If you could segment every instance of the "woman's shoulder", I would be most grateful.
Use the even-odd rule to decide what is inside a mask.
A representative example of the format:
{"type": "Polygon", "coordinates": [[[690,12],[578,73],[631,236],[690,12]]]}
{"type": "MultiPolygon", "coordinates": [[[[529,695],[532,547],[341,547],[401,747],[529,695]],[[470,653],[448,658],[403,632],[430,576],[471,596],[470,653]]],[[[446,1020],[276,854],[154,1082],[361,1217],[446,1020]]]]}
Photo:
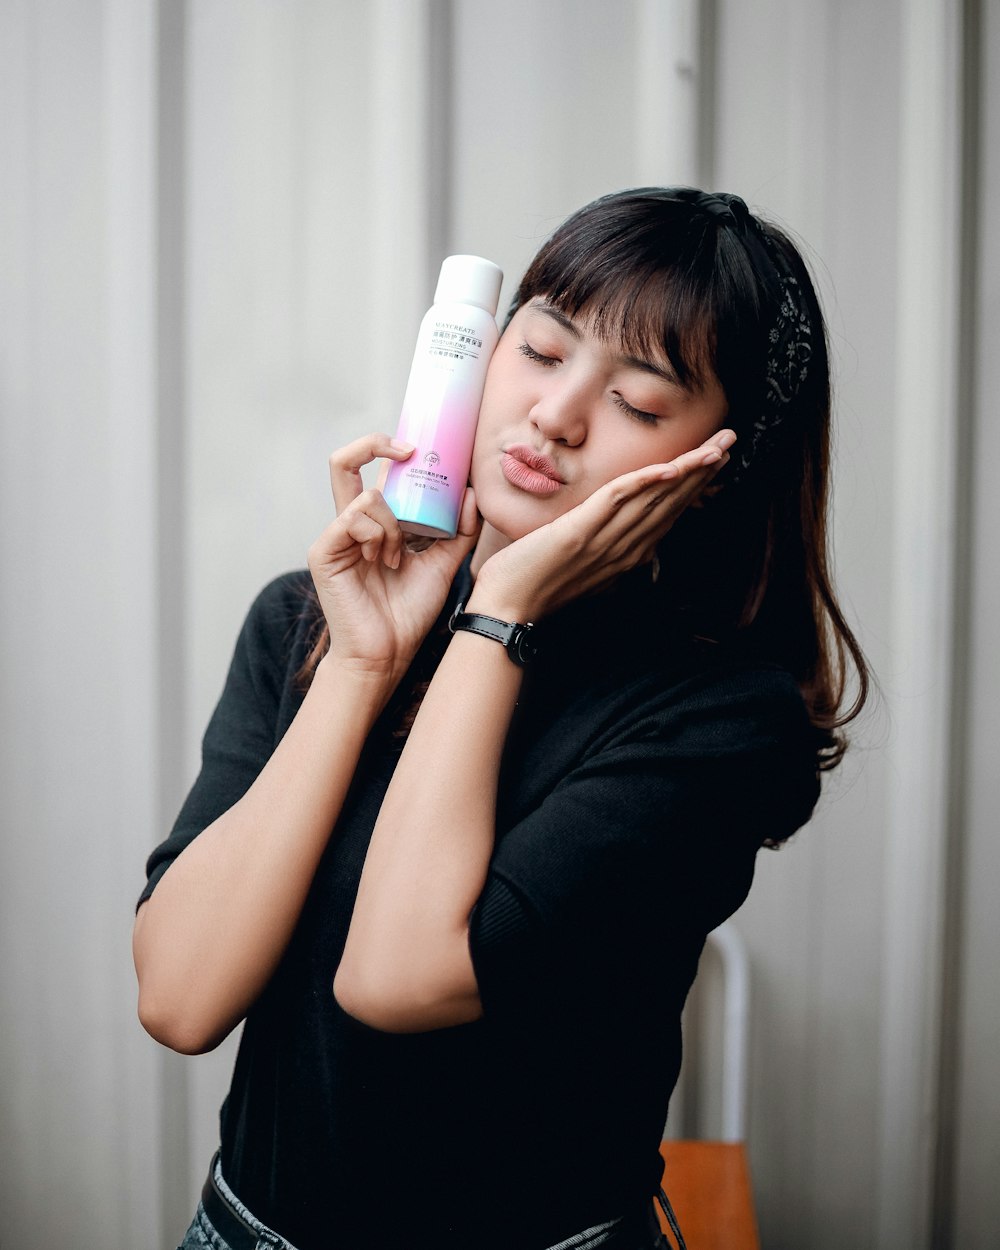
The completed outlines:
{"type": "Polygon", "coordinates": [[[674,708],[701,709],[734,709],[747,716],[757,713],[769,719],[808,724],[808,712],[799,686],[791,670],[776,661],[710,644],[700,646],[696,644],[689,649],[687,662],[667,676],[661,687],[668,703],[674,708]]]}
{"type": "Polygon", "coordinates": [[[283,637],[289,628],[301,623],[305,618],[312,620],[319,611],[308,569],[295,569],[275,576],[258,591],[252,600],[246,615],[244,628],[250,627],[259,634],[283,637]]]}
{"type": "Polygon", "coordinates": [[[252,669],[266,669],[277,675],[297,671],[305,658],[321,614],[313,592],[311,578],[307,569],[287,571],[271,579],[254,597],[244,619],[237,646],[244,651],[252,669]]]}
{"type": "Polygon", "coordinates": [[[721,649],[715,653],[700,652],[685,673],[675,673],[658,685],[654,682],[646,685],[645,723],[639,731],[665,759],[695,770],[711,785],[717,784],[746,796],[753,794],[762,810],[773,806],[787,815],[787,820],[771,817],[774,830],[787,822],[788,832],[805,822],[819,797],[821,736],[811,721],[805,699],[793,674],[779,663],[721,649]]]}
{"type": "Polygon", "coordinates": [[[274,577],[261,588],[251,603],[249,615],[259,617],[264,624],[275,626],[287,619],[289,613],[299,614],[303,606],[313,599],[311,577],[307,568],[288,570],[274,577]]]}
{"type": "Polygon", "coordinates": [[[773,657],[762,655],[749,640],[737,635],[709,638],[695,632],[688,621],[675,614],[640,569],[611,593],[577,605],[559,618],[552,651],[552,683],[567,693],[584,690],[583,697],[627,725],[644,716],[672,735],[682,728],[717,721],[721,727],[739,722],[779,731],[783,725],[796,732],[810,725],[805,702],[792,671],[773,657]]]}
{"type": "Polygon", "coordinates": [[[686,649],[683,657],[666,658],[634,679],[629,688],[621,691],[620,707],[631,710],[632,729],[670,742],[673,749],[708,754],[791,743],[812,750],[813,729],[802,693],[791,671],[777,663],[729,651],[696,645],[686,649]]]}

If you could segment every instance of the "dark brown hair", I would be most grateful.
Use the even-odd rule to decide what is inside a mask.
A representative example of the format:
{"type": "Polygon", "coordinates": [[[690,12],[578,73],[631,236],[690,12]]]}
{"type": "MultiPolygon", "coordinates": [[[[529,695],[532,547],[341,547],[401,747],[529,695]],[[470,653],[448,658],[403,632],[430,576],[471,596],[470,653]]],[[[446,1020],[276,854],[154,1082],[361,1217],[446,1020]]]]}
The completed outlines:
{"type": "MultiPolygon", "coordinates": [[[[691,635],[728,644],[786,666],[797,680],[817,736],[818,767],[834,768],[847,748],[843,727],[861,712],[871,681],[867,662],[834,595],[828,549],[828,520],[831,396],[825,324],[808,270],[791,240],[774,225],[748,215],[741,200],[742,222],[712,208],[713,198],[686,188],[646,188],[605,196],[572,215],[544,244],[525,273],[507,317],[537,296],[571,316],[585,315],[595,329],[640,358],[668,360],[681,385],[697,393],[714,374],[729,402],[726,422],[738,435],[737,449],[754,441],[767,405],[769,355],[789,275],[810,326],[810,357],[804,379],[760,450],[736,478],[733,462],[716,477],[717,489],[702,507],[688,509],[661,543],[660,561],[668,572],[661,580],[675,617],[691,635]],[[768,246],[746,246],[748,228],[768,246]],[[777,266],[767,252],[778,252],[777,266]]],[[[299,676],[306,682],[329,642],[324,627],[299,676]]]]}
{"type": "Polygon", "coordinates": [[[818,737],[819,767],[829,770],[841,760],[847,744],[841,729],[861,711],[872,681],[865,657],[836,600],[831,577],[828,536],[831,394],[825,323],[809,273],[793,242],[777,227],[748,214],[741,200],[742,222],[716,198],[685,188],[647,188],[605,196],[572,215],[546,242],[525,273],[508,316],[537,296],[571,316],[585,315],[598,332],[621,341],[628,353],[649,359],[666,357],[681,384],[696,392],[715,374],[729,402],[726,423],[739,435],[734,454],[758,436],[762,415],[768,413],[768,365],[788,278],[797,284],[796,296],[810,329],[810,356],[804,378],[758,452],[736,480],[733,463],[716,478],[718,489],[702,507],[687,510],[660,545],[666,595],[692,634],[736,645],[785,665],[796,677],[818,737]],[[762,246],[747,246],[747,231],[755,231],[762,246]]]}

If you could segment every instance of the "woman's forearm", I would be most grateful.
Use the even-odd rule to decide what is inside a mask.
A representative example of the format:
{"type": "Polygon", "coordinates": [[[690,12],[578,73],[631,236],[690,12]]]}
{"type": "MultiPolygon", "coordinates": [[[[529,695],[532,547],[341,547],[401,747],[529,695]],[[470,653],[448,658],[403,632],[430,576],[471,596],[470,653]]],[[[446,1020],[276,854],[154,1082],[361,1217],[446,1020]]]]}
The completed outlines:
{"type": "Polygon", "coordinates": [[[471,911],[484,886],[495,837],[496,796],[501,757],[521,685],[521,673],[498,644],[462,632],[454,637],[427,691],[383,803],[370,844],[343,959],[333,989],[343,1008],[372,1026],[392,1031],[417,1031],[454,1025],[477,1019],[481,1011],[468,943],[468,924],[471,911]]]}
{"type": "Polygon", "coordinates": [[[215,1047],[242,1018],[267,983],[287,945],[354,774],[363,744],[392,687],[386,679],[333,664],[328,658],[319,665],[303,704],[267,764],[242,799],[204,830],[175,860],[137,915],[132,947],[139,981],[139,1018],[158,1041],[188,1054],[215,1047]]]}

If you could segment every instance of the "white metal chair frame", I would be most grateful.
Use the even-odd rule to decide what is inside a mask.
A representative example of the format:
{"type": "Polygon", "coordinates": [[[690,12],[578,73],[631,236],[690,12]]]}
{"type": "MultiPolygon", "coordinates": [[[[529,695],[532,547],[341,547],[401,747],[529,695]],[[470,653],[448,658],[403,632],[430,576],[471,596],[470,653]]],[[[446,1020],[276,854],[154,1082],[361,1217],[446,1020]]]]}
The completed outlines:
{"type": "Polygon", "coordinates": [[[726,921],[708,935],[707,942],[719,955],[723,980],[723,1067],[721,1097],[722,1107],[722,1140],[728,1142],[745,1142],[748,1098],[748,1053],[750,980],[749,957],[744,939],[731,921],[726,921]]]}

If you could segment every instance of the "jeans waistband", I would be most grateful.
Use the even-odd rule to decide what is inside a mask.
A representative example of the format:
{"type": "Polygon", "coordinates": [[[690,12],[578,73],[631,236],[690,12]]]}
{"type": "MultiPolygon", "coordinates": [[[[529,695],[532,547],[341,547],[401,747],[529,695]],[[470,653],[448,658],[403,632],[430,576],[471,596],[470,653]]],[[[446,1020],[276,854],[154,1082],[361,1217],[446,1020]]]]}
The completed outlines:
{"type": "MultiPolygon", "coordinates": [[[[260,1221],[240,1202],[223,1178],[218,1153],[213,1159],[201,1196],[201,1203],[208,1221],[231,1250],[297,1250],[294,1245],[260,1221]]],[[[661,1234],[654,1210],[651,1204],[647,1211],[636,1218],[620,1218],[590,1227],[552,1246],[549,1250],[668,1250],[670,1245],[661,1234]]]]}
{"type": "Polygon", "coordinates": [[[625,1217],[606,1222],[585,1230],[549,1248],[549,1250],[670,1250],[668,1243],[664,1240],[652,1204],[647,1209],[631,1218],[625,1217]]]}
{"type": "Polygon", "coordinates": [[[218,1153],[213,1159],[201,1196],[201,1203],[207,1218],[218,1234],[232,1250],[297,1250],[291,1243],[259,1221],[240,1203],[223,1178],[218,1153]]]}

